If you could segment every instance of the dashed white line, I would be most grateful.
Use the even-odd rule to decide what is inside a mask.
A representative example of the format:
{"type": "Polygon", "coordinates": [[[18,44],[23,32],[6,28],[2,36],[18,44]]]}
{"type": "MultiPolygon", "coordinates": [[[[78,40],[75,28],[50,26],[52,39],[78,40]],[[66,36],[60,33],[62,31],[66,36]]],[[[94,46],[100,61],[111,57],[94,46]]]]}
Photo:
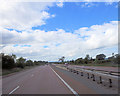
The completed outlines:
{"type": "Polygon", "coordinates": [[[9,94],[11,94],[19,88],[19,86],[16,87],[16,88],[12,90],[9,94]]]}
{"type": "Polygon", "coordinates": [[[52,70],[59,78],[69,89],[74,95],[79,96],[77,92],[66,83],[55,71],[50,67],[52,70]]]}

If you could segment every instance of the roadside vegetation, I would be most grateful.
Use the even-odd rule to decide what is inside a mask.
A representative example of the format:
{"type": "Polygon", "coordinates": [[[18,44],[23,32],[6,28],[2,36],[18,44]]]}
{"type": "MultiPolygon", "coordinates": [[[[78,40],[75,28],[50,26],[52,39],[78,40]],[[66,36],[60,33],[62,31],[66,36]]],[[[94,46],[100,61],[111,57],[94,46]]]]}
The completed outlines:
{"type": "Polygon", "coordinates": [[[69,63],[67,64],[74,65],[89,66],[107,66],[116,67],[120,67],[120,55],[118,54],[116,54],[112,53],[112,56],[107,58],[106,59],[106,55],[104,54],[100,54],[96,55],[96,58],[93,58],[88,55],[90,54],[87,54],[85,58],[77,58],[76,60],[64,61],[65,57],[64,56],[60,58],[59,59],[60,62],[55,62],[57,65],[57,63],[62,64],[69,63]]]}
{"type": "Polygon", "coordinates": [[[45,64],[49,62],[45,61],[38,61],[26,60],[25,58],[21,57],[17,59],[16,55],[12,54],[13,55],[7,55],[3,53],[0,53],[1,59],[0,58],[2,65],[2,74],[0,74],[1,75],[7,75],[7,74],[16,72],[31,68],[35,67],[36,66],[44,65],[45,64]]]}
{"type": "MultiPolygon", "coordinates": [[[[2,67],[2,73],[0,68],[0,75],[6,75],[12,73],[21,71],[32,68],[36,66],[44,65],[45,64],[49,62],[47,61],[36,61],[28,60],[22,57],[18,58],[17,58],[15,54],[9,55],[2,53],[0,53],[0,63],[2,63],[1,66],[2,64],[1,69],[2,67]]],[[[87,66],[107,66],[116,67],[120,67],[120,55],[118,54],[116,54],[112,53],[112,56],[107,58],[106,59],[106,55],[104,54],[100,54],[96,55],[96,58],[93,58],[88,55],[90,54],[87,54],[85,58],[78,58],[74,60],[65,61],[65,57],[63,55],[61,58],[60,57],[58,62],[54,62],[52,63],[60,64],[64,64],[66,63],[70,65],[74,65],[87,66]]]]}

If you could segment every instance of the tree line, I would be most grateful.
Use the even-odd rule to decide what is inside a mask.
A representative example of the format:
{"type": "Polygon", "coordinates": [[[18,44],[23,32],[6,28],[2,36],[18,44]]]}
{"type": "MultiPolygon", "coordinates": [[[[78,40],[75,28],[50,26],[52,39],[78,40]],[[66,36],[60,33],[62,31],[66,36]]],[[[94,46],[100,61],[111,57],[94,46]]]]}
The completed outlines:
{"type": "Polygon", "coordinates": [[[55,62],[61,64],[65,63],[72,64],[95,64],[93,63],[98,64],[107,63],[120,64],[120,55],[118,54],[116,54],[112,53],[112,56],[108,57],[107,59],[105,54],[99,54],[95,56],[97,57],[93,59],[92,56],[91,58],[89,54],[88,54],[84,57],[86,58],[78,58],[74,60],[66,61],[64,61],[65,57],[64,56],[60,58],[59,57],[59,61],[62,61],[60,62],[55,62]]]}
{"type": "Polygon", "coordinates": [[[9,55],[5,55],[4,53],[0,53],[1,58],[2,60],[1,59],[2,63],[2,68],[5,69],[19,68],[23,68],[27,66],[29,66],[42,65],[48,63],[47,61],[36,61],[28,60],[22,57],[21,57],[17,59],[17,56],[15,54],[9,55]]]}

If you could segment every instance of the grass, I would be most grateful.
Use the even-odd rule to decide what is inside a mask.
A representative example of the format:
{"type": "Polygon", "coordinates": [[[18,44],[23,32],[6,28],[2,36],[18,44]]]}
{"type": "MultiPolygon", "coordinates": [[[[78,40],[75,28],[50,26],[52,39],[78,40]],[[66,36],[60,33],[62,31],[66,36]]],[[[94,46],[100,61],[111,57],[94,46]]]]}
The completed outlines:
{"type": "Polygon", "coordinates": [[[2,72],[0,72],[0,76],[2,76],[10,74],[17,72],[18,72],[30,69],[41,65],[37,65],[35,66],[26,66],[26,67],[22,69],[23,68],[18,68],[8,69],[10,70],[6,69],[2,69],[2,72]]]}
{"type": "Polygon", "coordinates": [[[16,68],[12,69],[8,69],[10,70],[4,69],[2,71],[2,75],[5,75],[10,74],[16,72],[22,71],[24,69],[19,68],[16,68]]]}

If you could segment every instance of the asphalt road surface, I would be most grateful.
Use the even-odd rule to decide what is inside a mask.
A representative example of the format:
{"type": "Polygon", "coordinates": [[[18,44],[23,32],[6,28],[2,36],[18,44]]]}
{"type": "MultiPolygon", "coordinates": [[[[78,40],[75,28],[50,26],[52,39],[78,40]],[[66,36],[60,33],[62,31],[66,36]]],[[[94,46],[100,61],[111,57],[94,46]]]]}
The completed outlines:
{"type": "Polygon", "coordinates": [[[103,86],[101,86],[84,78],[80,77],[81,76],[68,72],[70,71],[64,70],[60,68],[55,67],[55,66],[46,65],[44,66],[40,66],[29,70],[23,71],[25,72],[20,72],[10,76],[6,77],[5,76],[2,80],[2,94],[117,94],[117,90],[108,88],[106,88],[103,86]]]}

